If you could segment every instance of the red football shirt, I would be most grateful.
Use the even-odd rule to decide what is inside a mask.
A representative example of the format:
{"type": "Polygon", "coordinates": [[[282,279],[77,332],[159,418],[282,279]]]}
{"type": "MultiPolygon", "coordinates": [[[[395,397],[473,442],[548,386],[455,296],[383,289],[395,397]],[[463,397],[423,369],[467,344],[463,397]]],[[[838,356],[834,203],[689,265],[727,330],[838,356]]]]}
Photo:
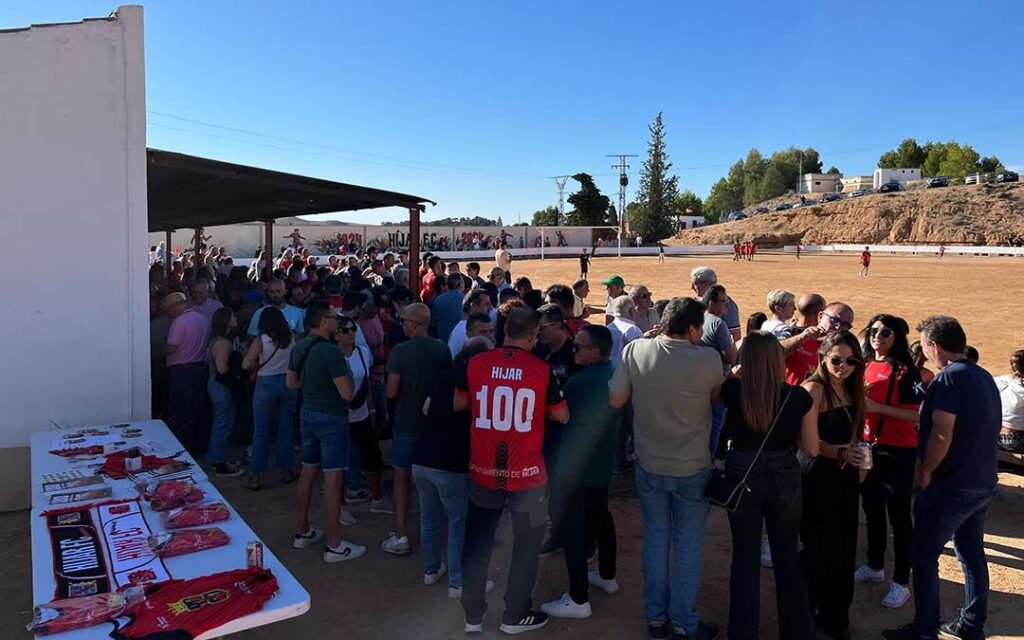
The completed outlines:
{"type": "Polygon", "coordinates": [[[862,265],[867,266],[871,263],[871,255],[869,252],[865,251],[861,253],[860,261],[862,265]]]}
{"type": "Polygon", "coordinates": [[[469,478],[478,485],[491,490],[520,491],[544,485],[548,479],[543,456],[545,417],[548,411],[565,405],[565,400],[549,366],[545,361],[522,349],[511,347],[500,347],[477,355],[469,360],[466,376],[457,386],[456,393],[470,398],[472,419],[469,478]]]}
{"type": "MultiPolygon", "coordinates": [[[[865,374],[866,396],[881,404],[888,405],[900,408],[917,410],[924,398],[925,387],[917,370],[899,366],[895,371],[889,361],[871,361],[866,364],[865,374]]],[[[863,440],[896,447],[916,447],[918,443],[916,424],[876,413],[867,413],[865,423],[863,440]]]]}

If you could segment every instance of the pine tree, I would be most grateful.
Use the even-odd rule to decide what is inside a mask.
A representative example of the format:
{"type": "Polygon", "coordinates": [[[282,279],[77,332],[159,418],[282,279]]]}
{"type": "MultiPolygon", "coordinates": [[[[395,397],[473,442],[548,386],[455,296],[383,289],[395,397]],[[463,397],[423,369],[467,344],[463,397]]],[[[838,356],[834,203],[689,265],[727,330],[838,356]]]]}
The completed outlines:
{"type": "Polygon", "coordinates": [[[672,167],[665,148],[665,132],[663,115],[660,111],[649,128],[651,138],[648,144],[648,157],[644,162],[641,170],[637,198],[638,207],[636,213],[628,219],[633,233],[651,241],[661,240],[672,235],[674,226],[673,217],[676,213],[674,207],[678,191],[678,177],[667,174],[672,167]]]}

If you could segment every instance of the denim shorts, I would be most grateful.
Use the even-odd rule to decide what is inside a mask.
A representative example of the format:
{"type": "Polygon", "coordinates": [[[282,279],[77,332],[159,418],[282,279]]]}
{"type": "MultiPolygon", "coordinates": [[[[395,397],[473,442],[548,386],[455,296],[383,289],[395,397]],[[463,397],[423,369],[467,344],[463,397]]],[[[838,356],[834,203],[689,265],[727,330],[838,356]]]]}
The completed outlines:
{"type": "Polygon", "coordinates": [[[410,469],[413,462],[416,440],[416,434],[394,433],[393,438],[394,467],[404,469],[410,469]]]}
{"type": "Polygon", "coordinates": [[[302,443],[302,461],[303,465],[321,466],[324,472],[342,471],[348,469],[348,461],[350,441],[348,419],[347,415],[332,414],[313,411],[303,408],[300,415],[300,427],[302,443]]]}

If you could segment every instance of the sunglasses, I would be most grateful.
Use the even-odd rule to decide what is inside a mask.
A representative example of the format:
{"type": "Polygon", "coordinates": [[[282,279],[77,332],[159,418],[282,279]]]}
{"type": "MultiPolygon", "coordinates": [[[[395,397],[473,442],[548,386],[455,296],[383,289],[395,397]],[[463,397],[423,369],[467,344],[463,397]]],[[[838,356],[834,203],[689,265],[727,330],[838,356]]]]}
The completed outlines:
{"type": "Polygon", "coordinates": [[[830,319],[830,325],[837,325],[840,327],[845,327],[848,329],[852,327],[851,323],[829,313],[823,312],[824,315],[830,319]]]}
{"type": "Polygon", "coordinates": [[[356,333],[356,328],[349,325],[339,327],[339,333],[345,334],[349,334],[356,333]]]}
{"type": "Polygon", "coordinates": [[[829,361],[833,367],[837,367],[845,363],[848,367],[856,367],[860,365],[861,361],[853,357],[843,358],[836,356],[834,356],[829,359],[829,361]]]}
{"type": "Polygon", "coordinates": [[[638,298],[643,299],[649,299],[651,298],[651,294],[647,293],[643,294],[641,294],[637,296],[638,298]]]}
{"type": "Polygon", "coordinates": [[[887,339],[893,336],[893,332],[890,328],[886,327],[878,328],[872,327],[868,330],[868,334],[871,338],[877,336],[883,339],[887,339]]]}

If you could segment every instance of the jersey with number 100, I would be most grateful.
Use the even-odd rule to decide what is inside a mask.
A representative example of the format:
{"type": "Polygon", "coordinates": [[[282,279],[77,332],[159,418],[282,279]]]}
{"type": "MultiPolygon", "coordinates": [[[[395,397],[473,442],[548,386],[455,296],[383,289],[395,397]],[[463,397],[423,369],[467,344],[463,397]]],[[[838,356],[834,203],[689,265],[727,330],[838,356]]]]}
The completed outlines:
{"type": "Polygon", "coordinates": [[[456,392],[469,397],[472,413],[469,476],[474,483],[490,490],[520,491],[544,485],[547,479],[542,450],[544,437],[544,417],[548,410],[566,404],[548,363],[520,348],[500,347],[477,355],[469,360],[466,379],[458,385],[456,392]]]}

